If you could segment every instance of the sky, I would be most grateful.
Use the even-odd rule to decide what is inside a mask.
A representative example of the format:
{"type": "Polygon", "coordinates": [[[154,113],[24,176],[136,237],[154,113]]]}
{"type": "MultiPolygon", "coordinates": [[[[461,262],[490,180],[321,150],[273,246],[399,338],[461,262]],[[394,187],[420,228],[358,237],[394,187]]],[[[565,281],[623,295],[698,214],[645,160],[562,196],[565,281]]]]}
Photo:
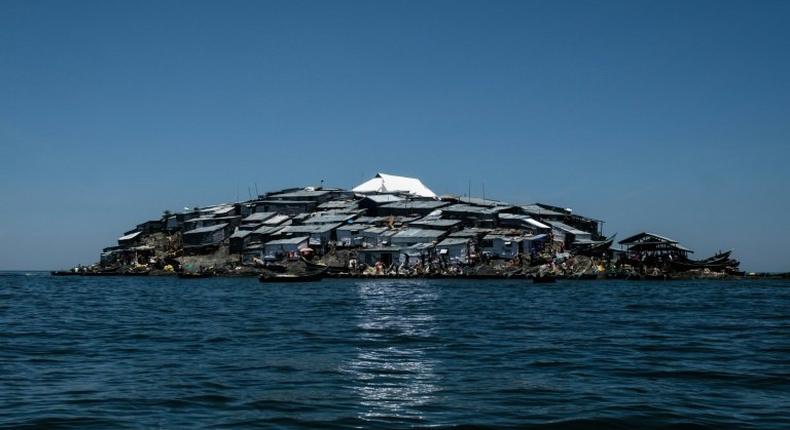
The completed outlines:
{"type": "Polygon", "coordinates": [[[699,259],[731,247],[746,271],[790,271],[790,168],[790,2],[782,1],[276,1],[3,1],[0,11],[0,270],[58,269],[97,261],[101,250],[138,223],[184,207],[246,199],[250,194],[292,186],[329,185],[350,188],[380,172],[418,177],[437,193],[471,194],[521,203],[546,202],[606,221],[605,232],[622,238],[644,230],[667,235],[695,250],[699,259]]]}

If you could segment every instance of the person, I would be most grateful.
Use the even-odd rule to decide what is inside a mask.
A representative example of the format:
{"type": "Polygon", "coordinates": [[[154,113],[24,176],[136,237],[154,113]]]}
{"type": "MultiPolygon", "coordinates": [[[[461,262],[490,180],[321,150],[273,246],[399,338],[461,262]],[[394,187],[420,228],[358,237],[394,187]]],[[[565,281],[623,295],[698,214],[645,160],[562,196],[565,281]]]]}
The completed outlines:
{"type": "Polygon", "coordinates": [[[380,275],[383,269],[383,263],[379,260],[377,260],[375,264],[375,273],[380,275]]]}

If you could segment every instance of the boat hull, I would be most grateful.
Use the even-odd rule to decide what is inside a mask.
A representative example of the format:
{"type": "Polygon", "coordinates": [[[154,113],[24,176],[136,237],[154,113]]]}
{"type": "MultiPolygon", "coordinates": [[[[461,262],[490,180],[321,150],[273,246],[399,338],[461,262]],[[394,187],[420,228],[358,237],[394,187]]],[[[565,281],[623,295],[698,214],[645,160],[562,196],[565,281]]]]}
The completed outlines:
{"type": "Polygon", "coordinates": [[[265,283],[291,283],[314,282],[320,281],[324,278],[324,273],[317,273],[313,274],[300,275],[284,274],[263,274],[259,277],[259,281],[265,283]]]}
{"type": "Polygon", "coordinates": [[[199,279],[210,278],[214,276],[214,274],[212,273],[194,273],[180,272],[182,273],[178,273],[178,277],[184,279],[199,279]]]}

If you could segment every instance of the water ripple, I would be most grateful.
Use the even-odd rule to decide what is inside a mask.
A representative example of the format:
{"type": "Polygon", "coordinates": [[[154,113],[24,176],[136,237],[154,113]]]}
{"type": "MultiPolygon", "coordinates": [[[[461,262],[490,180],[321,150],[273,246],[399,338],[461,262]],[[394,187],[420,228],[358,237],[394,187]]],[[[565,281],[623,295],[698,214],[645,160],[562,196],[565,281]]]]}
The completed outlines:
{"type": "Polygon", "coordinates": [[[254,279],[216,279],[194,282],[166,278],[54,278],[40,274],[1,273],[0,288],[0,429],[183,428],[443,428],[562,429],[623,428],[670,429],[790,429],[790,287],[788,282],[563,282],[545,287],[517,281],[490,282],[426,280],[326,281],[318,284],[262,285],[254,279]]]}

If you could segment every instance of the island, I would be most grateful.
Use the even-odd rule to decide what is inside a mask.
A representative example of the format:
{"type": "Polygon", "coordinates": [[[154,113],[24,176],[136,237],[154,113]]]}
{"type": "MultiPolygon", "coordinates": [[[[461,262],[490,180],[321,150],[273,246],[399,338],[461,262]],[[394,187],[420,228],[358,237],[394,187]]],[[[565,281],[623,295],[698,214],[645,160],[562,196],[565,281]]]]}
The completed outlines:
{"type": "Polygon", "coordinates": [[[165,211],[160,217],[142,222],[121,235],[115,245],[103,249],[98,263],[57,272],[53,275],[114,276],[176,275],[187,279],[220,276],[259,276],[261,280],[282,281],[318,280],[327,277],[435,277],[480,279],[532,279],[537,282],[550,282],[557,278],[661,280],[698,278],[727,279],[744,275],[730,250],[697,261],[689,256],[694,252],[670,237],[650,232],[640,232],[615,242],[616,235],[604,236],[602,220],[575,213],[572,209],[543,203],[513,203],[478,197],[436,194],[416,178],[381,173],[350,190],[321,186],[308,186],[267,192],[249,200],[186,209],[179,212],[165,211]]]}

